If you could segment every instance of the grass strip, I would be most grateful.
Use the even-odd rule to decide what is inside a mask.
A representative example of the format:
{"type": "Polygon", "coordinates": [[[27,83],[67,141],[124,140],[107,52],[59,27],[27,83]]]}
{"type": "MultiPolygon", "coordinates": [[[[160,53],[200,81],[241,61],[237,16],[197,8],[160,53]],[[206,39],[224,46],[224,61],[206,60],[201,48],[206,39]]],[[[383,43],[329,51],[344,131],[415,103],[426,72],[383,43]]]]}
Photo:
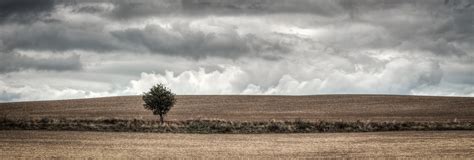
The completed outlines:
{"type": "Polygon", "coordinates": [[[93,120],[87,119],[63,119],[41,118],[39,119],[0,119],[0,130],[42,130],[65,131],[90,131],[113,132],[145,132],[168,133],[199,133],[203,134],[216,133],[243,134],[268,133],[313,133],[336,132],[367,132],[390,131],[433,131],[456,130],[474,130],[473,122],[381,122],[359,121],[350,121],[346,122],[342,121],[337,122],[325,121],[305,121],[301,120],[285,121],[246,122],[240,121],[208,120],[169,121],[162,125],[158,121],[137,119],[97,119],[93,120]]]}

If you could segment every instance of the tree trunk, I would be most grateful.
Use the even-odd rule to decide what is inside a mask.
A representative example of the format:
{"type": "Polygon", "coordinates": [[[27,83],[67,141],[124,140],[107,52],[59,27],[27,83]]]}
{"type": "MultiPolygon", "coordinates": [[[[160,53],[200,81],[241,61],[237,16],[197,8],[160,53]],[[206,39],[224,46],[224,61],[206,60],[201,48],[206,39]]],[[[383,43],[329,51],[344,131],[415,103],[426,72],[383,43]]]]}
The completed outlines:
{"type": "Polygon", "coordinates": [[[158,115],[160,116],[160,124],[163,124],[164,122],[163,115],[162,114],[158,115]]]}

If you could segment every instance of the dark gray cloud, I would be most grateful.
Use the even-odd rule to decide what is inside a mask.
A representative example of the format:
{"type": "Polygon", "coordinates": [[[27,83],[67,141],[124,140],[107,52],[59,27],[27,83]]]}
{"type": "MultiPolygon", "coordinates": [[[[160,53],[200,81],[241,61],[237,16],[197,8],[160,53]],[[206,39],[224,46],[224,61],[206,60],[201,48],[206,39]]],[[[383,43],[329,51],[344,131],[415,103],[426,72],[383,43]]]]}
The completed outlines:
{"type": "Polygon", "coordinates": [[[261,38],[251,34],[244,35],[240,35],[234,30],[229,30],[223,33],[205,33],[201,31],[191,29],[188,24],[174,24],[171,29],[165,29],[156,25],[149,25],[142,29],[130,29],[111,31],[103,30],[92,25],[76,26],[61,22],[53,23],[45,23],[39,22],[26,26],[9,26],[9,28],[0,29],[0,38],[3,42],[3,49],[8,50],[21,49],[59,52],[73,50],[83,50],[97,52],[104,52],[123,51],[139,53],[152,53],[197,58],[204,58],[209,56],[213,56],[231,58],[238,58],[244,56],[250,56],[261,57],[269,59],[277,59],[279,54],[286,53],[290,50],[286,44],[261,38]]]}
{"type": "Polygon", "coordinates": [[[44,19],[54,10],[55,4],[53,0],[2,0],[0,3],[0,23],[13,22],[26,23],[30,23],[33,21],[44,19]]]}
{"type": "Polygon", "coordinates": [[[180,11],[179,6],[180,1],[167,0],[151,1],[144,0],[134,1],[125,1],[114,1],[112,2],[115,7],[116,8],[105,14],[118,19],[141,18],[148,16],[157,15],[165,15],[176,14],[176,11],[180,11]]]}
{"type": "Polygon", "coordinates": [[[4,48],[8,50],[21,49],[27,49],[45,51],[64,51],[77,49],[98,51],[96,52],[110,51],[121,47],[114,39],[102,30],[96,28],[92,25],[85,24],[84,26],[73,26],[69,24],[61,22],[51,23],[45,23],[40,22],[29,25],[21,26],[16,25],[4,27],[3,29],[0,29],[0,38],[3,42],[4,48]]]}
{"type": "MultiPolygon", "coordinates": [[[[300,26],[309,29],[329,24],[339,23],[340,32],[344,33],[348,26],[358,23],[380,30],[370,35],[351,35],[337,35],[318,41],[339,51],[351,51],[355,49],[373,49],[396,48],[406,50],[417,50],[426,51],[440,55],[466,55],[466,50],[458,46],[474,43],[473,15],[474,11],[470,1],[412,1],[408,0],[396,1],[379,1],[325,0],[321,1],[303,0],[288,1],[280,0],[186,0],[178,1],[174,0],[102,1],[78,1],[73,3],[68,1],[36,1],[29,3],[25,0],[20,1],[5,1],[3,7],[3,17],[11,17],[17,15],[42,15],[48,13],[60,4],[73,7],[73,12],[84,12],[100,15],[106,18],[121,19],[140,18],[166,15],[190,17],[200,15],[229,16],[233,15],[299,14],[312,14],[329,18],[338,16],[343,18],[336,22],[328,21],[312,24],[313,19],[307,19],[307,25],[300,26]],[[96,5],[102,3],[107,3],[116,7],[110,8],[96,5]]],[[[104,24],[71,24],[67,22],[44,23],[40,22],[27,26],[11,27],[11,30],[0,32],[1,37],[7,49],[25,49],[63,51],[78,49],[99,52],[121,51],[146,52],[200,58],[210,56],[216,56],[234,58],[244,56],[253,56],[257,55],[274,60],[278,53],[290,52],[290,47],[280,43],[252,34],[240,35],[234,32],[224,33],[205,33],[198,30],[189,28],[187,23],[176,24],[171,30],[166,30],[158,26],[110,31],[102,28],[104,24]],[[275,55],[267,54],[274,51],[275,55]]],[[[306,43],[312,43],[315,39],[311,39],[306,43]]]]}
{"type": "MultiPolygon", "coordinates": [[[[114,5],[115,6],[107,15],[120,19],[137,18],[142,18],[147,16],[172,15],[170,16],[183,15],[189,16],[226,15],[285,14],[312,14],[325,17],[332,17],[348,15],[352,19],[358,19],[360,14],[382,10],[387,10],[409,6],[425,10],[430,8],[434,12],[439,12],[444,9],[449,9],[462,10],[473,7],[471,0],[422,0],[418,1],[406,0],[391,1],[391,0],[324,0],[294,0],[290,1],[284,0],[137,0],[135,1],[123,0],[117,1],[103,1],[114,5]]],[[[93,12],[100,10],[104,11],[98,7],[85,7],[84,11],[89,10],[93,12]]]]}
{"type": "Polygon", "coordinates": [[[90,4],[105,3],[114,5],[114,8],[109,10],[99,6],[87,5],[89,6],[81,6],[74,11],[80,12],[95,13],[99,13],[120,19],[141,18],[148,16],[155,16],[159,15],[168,16],[182,15],[191,16],[222,15],[248,15],[263,14],[286,13],[295,13],[314,14],[331,17],[347,13],[345,9],[349,8],[352,9],[352,6],[359,3],[351,3],[351,0],[320,0],[316,1],[312,0],[295,0],[291,1],[281,0],[132,0],[101,0],[97,1],[74,1],[74,3],[66,3],[69,1],[55,1],[67,5],[90,4]]]}
{"type": "Polygon", "coordinates": [[[335,16],[341,14],[343,8],[338,5],[338,1],[328,0],[317,1],[309,0],[296,0],[292,1],[280,0],[180,0],[162,0],[158,1],[144,0],[140,0],[136,1],[118,1],[112,2],[116,7],[111,13],[112,16],[120,19],[148,16],[153,15],[186,15],[190,16],[211,15],[259,14],[288,13],[305,13],[316,14],[324,16],[335,16]]]}
{"type": "Polygon", "coordinates": [[[82,65],[80,61],[80,56],[76,55],[63,58],[35,58],[29,57],[15,53],[0,53],[0,73],[12,72],[17,71],[32,69],[34,70],[63,71],[78,70],[82,69],[82,65]]]}
{"type": "Polygon", "coordinates": [[[124,42],[134,44],[146,48],[153,53],[158,53],[196,58],[204,58],[208,56],[212,56],[232,58],[236,58],[247,55],[250,56],[260,56],[266,58],[277,58],[279,54],[288,52],[289,50],[286,45],[276,42],[267,41],[251,34],[243,35],[239,35],[235,30],[222,33],[205,33],[201,31],[192,30],[187,24],[177,24],[169,30],[168,30],[156,25],[149,25],[142,29],[128,29],[121,31],[112,32],[113,36],[124,42]]]}

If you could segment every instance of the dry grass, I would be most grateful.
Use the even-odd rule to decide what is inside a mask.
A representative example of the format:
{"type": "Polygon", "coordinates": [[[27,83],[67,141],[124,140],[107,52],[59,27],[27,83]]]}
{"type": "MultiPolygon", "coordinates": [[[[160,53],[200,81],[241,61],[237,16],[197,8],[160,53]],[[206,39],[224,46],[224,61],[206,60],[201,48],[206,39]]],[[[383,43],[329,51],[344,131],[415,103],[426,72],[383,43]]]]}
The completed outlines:
{"type": "MultiPolygon", "coordinates": [[[[377,121],[450,121],[455,120],[474,122],[474,98],[460,97],[401,96],[359,95],[323,95],[321,96],[178,96],[178,101],[175,107],[171,109],[167,119],[177,121],[202,118],[213,119],[223,119],[231,121],[267,121],[272,119],[279,120],[288,120],[301,119],[305,120],[346,121],[366,120],[377,121]]],[[[137,96],[124,96],[122,97],[113,97],[71,100],[27,102],[7,103],[0,103],[0,114],[9,118],[39,118],[43,117],[60,118],[93,119],[101,118],[140,119],[157,119],[148,111],[143,109],[141,97],[137,96]]]]}
{"type": "Polygon", "coordinates": [[[152,158],[199,158],[203,159],[214,158],[237,159],[273,159],[277,157],[284,159],[293,158],[359,158],[363,159],[370,158],[401,158],[406,157],[432,159],[468,159],[474,157],[474,133],[461,131],[453,132],[389,132],[367,133],[342,133],[320,134],[258,134],[236,135],[208,134],[203,135],[189,134],[167,134],[133,133],[95,132],[63,132],[41,131],[0,131],[0,155],[1,159],[44,158],[79,158],[84,159],[88,158],[109,159],[119,158],[123,159],[152,158]]]}
{"type": "Polygon", "coordinates": [[[293,121],[273,121],[259,122],[255,121],[251,122],[217,120],[199,120],[177,121],[170,121],[162,125],[157,121],[153,120],[143,120],[135,119],[131,120],[125,119],[100,119],[94,120],[72,119],[59,119],[44,118],[40,119],[33,119],[29,120],[21,119],[0,119],[0,130],[26,130],[77,131],[130,132],[145,132],[168,133],[200,133],[204,134],[217,133],[244,134],[267,133],[308,133],[339,132],[366,132],[389,131],[435,131],[458,130],[474,130],[474,122],[367,122],[358,121],[354,122],[331,122],[321,121],[317,122],[297,120],[293,121]]]}

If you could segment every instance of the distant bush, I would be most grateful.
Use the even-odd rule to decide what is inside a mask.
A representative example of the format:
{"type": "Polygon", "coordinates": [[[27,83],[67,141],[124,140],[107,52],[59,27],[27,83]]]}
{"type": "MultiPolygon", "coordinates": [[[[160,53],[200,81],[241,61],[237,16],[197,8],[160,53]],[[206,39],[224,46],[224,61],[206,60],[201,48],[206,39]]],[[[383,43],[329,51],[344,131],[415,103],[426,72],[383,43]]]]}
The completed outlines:
{"type": "Polygon", "coordinates": [[[146,132],[169,133],[241,133],[245,134],[250,133],[308,133],[331,132],[366,132],[389,131],[408,131],[462,130],[474,130],[473,122],[364,122],[360,121],[352,122],[334,122],[322,121],[314,122],[298,120],[292,121],[278,121],[250,122],[215,120],[201,120],[173,121],[163,124],[150,120],[134,119],[130,120],[122,119],[99,119],[95,120],[75,119],[56,119],[46,118],[25,120],[25,119],[5,119],[0,119],[0,130],[59,130],[82,131],[97,131],[120,132],[146,132]]]}

